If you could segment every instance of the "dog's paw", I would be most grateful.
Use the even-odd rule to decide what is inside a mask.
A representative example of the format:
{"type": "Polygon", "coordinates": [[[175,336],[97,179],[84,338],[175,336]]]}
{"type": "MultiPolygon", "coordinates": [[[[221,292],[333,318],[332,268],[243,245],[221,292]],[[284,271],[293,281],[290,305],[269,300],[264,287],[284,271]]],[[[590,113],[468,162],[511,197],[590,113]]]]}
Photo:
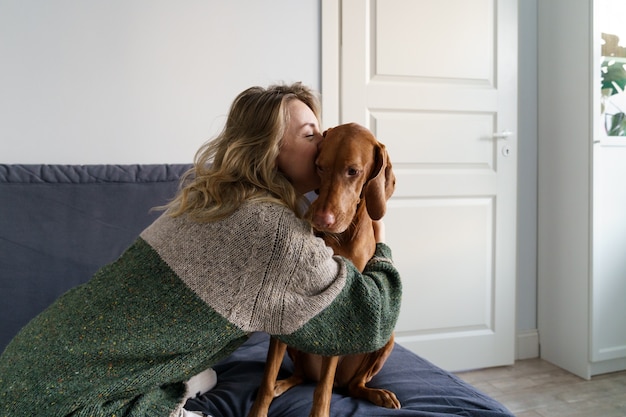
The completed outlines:
{"type": "Polygon", "coordinates": [[[382,389],[372,389],[368,394],[369,401],[381,407],[392,409],[400,409],[401,405],[399,401],[394,393],[390,391],[382,389]]]}

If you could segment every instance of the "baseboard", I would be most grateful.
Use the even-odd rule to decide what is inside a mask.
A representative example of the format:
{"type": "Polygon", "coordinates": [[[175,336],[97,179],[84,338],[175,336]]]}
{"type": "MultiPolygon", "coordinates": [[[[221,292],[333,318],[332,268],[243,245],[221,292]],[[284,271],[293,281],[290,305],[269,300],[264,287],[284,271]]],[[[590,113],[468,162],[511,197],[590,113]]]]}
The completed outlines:
{"type": "Polygon", "coordinates": [[[516,360],[530,359],[539,357],[539,335],[537,329],[530,329],[528,330],[522,330],[517,333],[516,354],[516,360]]]}

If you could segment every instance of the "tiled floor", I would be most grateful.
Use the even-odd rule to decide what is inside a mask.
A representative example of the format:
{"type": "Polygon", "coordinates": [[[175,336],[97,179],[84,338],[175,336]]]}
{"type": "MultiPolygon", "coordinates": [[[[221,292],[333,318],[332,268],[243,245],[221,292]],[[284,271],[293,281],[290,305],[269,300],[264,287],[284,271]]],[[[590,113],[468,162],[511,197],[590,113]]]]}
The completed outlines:
{"type": "Polygon", "coordinates": [[[538,359],[517,361],[514,366],[502,367],[459,373],[457,375],[477,388],[501,402],[518,417],[626,417],[626,371],[594,377],[589,381],[580,378],[545,361],[538,359]]]}

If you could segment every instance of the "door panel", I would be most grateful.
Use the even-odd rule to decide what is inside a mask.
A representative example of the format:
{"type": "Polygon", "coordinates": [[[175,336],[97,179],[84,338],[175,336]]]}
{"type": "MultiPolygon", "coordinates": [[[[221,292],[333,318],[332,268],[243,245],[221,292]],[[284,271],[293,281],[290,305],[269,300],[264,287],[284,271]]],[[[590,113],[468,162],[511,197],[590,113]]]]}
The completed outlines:
{"type": "Polygon", "coordinates": [[[419,234],[407,233],[394,236],[394,257],[396,265],[401,271],[412,271],[410,276],[404,275],[403,288],[405,293],[410,295],[410,302],[405,302],[396,330],[398,338],[404,335],[426,335],[444,330],[450,332],[493,329],[492,280],[485,277],[493,277],[492,228],[492,200],[487,198],[423,199],[396,199],[391,202],[389,208],[389,218],[393,217],[395,223],[411,225],[411,229],[418,230],[419,234]]]}
{"type": "Polygon", "coordinates": [[[324,55],[323,74],[332,74],[328,67],[335,64],[338,82],[322,82],[324,103],[332,103],[339,114],[324,115],[326,122],[357,122],[369,127],[388,148],[397,178],[397,188],[386,213],[387,238],[404,281],[403,302],[396,332],[398,342],[446,369],[455,370],[510,364],[514,359],[516,176],[516,135],[498,139],[493,134],[506,130],[516,132],[516,36],[517,2],[513,0],[341,0],[323,1],[325,19],[333,9],[340,26],[341,48],[329,48],[334,54],[324,55]],[[324,89],[326,85],[339,85],[339,92],[324,89]]]}
{"type": "Polygon", "coordinates": [[[376,132],[380,141],[388,144],[389,151],[394,155],[394,162],[402,164],[427,164],[433,166],[462,169],[466,168],[487,169],[493,171],[495,167],[495,144],[493,137],[495,122],[493,115],[488,113],[483,114],[479,113],[473,114],[454,112],[378,112],[372,111],[371,126],[376,132]]]}
{"type": "Polygon", "coordinates": [[[481,80],[485,81],[493,79],[493,30],[493,0],[385,0],[376,2],[373,17],[376,36],[376,66],[375,75],[405,76],[455,80],[481,80]]]}

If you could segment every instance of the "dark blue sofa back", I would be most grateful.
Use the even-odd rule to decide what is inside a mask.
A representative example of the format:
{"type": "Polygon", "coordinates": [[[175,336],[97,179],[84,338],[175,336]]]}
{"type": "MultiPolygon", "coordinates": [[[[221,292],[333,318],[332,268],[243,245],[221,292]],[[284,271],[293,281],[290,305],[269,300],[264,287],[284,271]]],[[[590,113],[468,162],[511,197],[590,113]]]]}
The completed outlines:
{"type": "Polygon", "coordinates": [[[23,326],[67,290],[88,280],[97,269],[117,258],[149,223],[161,214],[152,208],[166,203],[175,195],[180,177],[191,165],[177,164],[173,165],[0,165],[0,352],[23,326]]]}

